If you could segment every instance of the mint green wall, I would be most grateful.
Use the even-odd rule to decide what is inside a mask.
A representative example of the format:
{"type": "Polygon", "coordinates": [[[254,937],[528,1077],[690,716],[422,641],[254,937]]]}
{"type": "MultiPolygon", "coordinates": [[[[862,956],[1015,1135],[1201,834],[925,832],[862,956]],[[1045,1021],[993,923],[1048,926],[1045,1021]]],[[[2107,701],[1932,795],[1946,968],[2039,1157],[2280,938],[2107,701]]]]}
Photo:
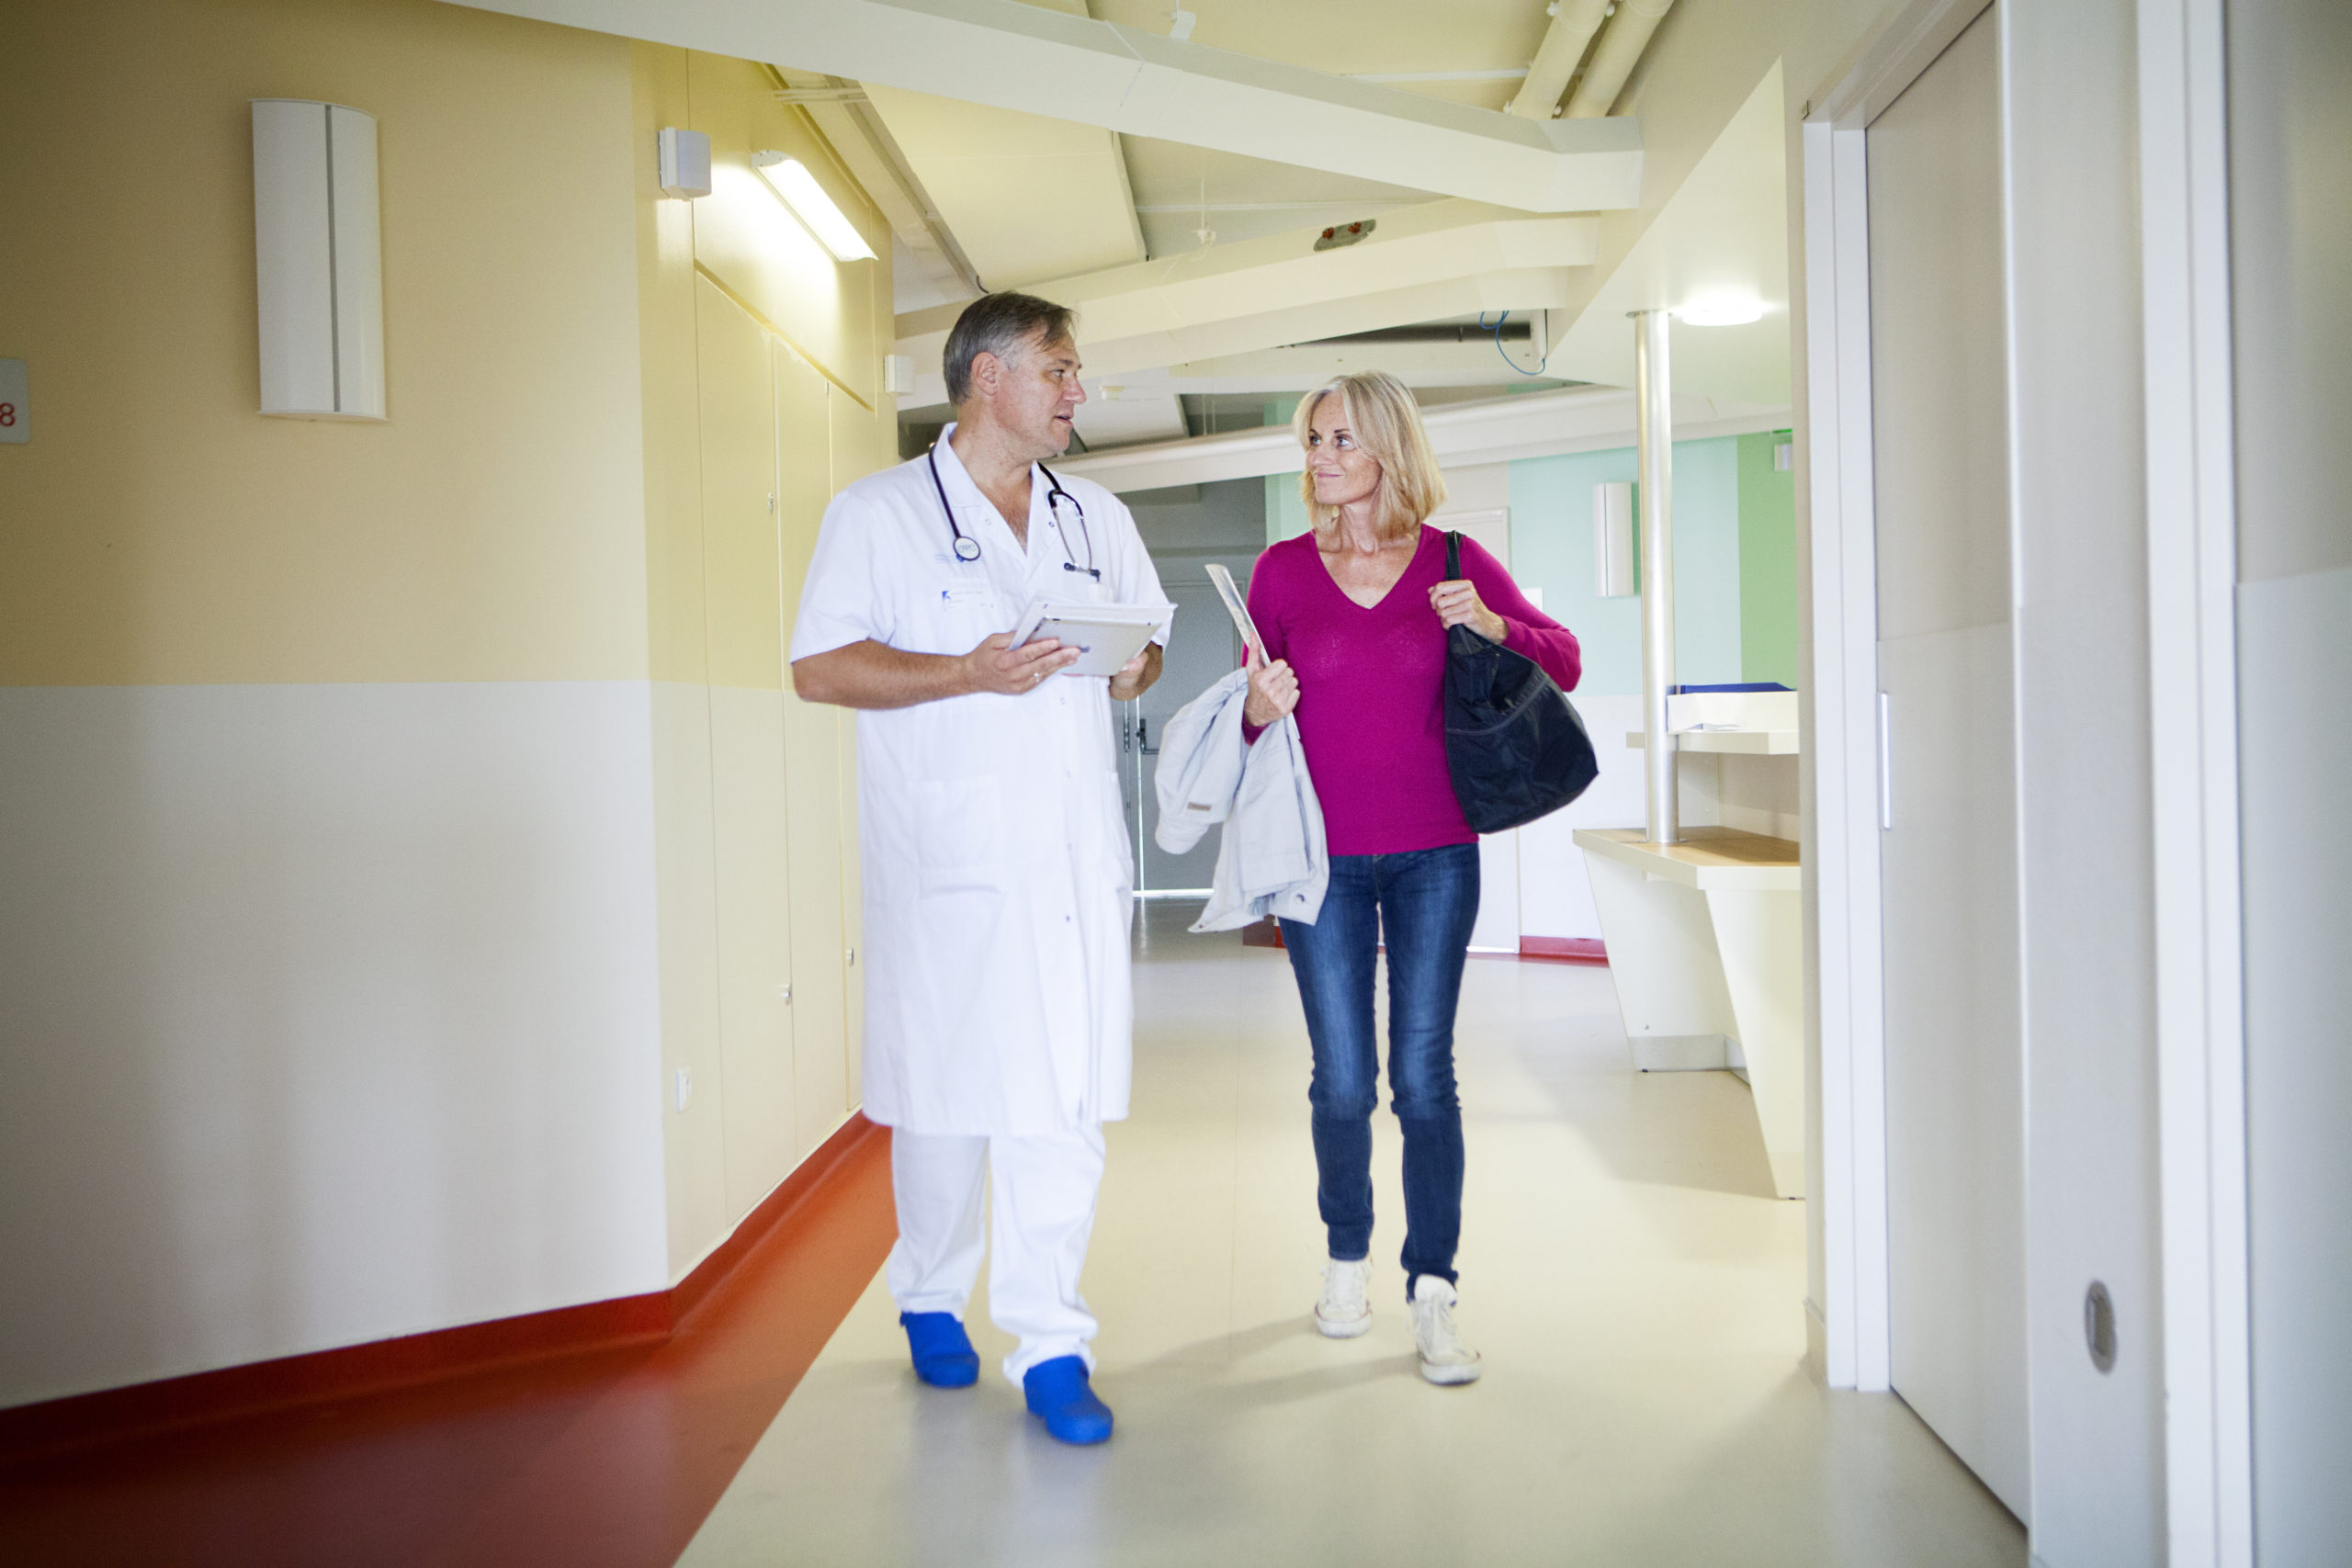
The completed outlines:
{"type": "MultiPolygon", "coordinates": [[[[1794,687],[1798,682],[1793,475],[1774,468],[1774,447],[1789,438],[1783,433],[1678,442],[1674,449],[1678,679],[1690,684],[1770,681],[1794,687]]],[[[1600,598],[1595,594],[1590,491],[1597,483],[1636,479],[1636,451],[1622,448],[1515,462],[1510,466],[1513,572],[1521,584],[1544,589],[1545,611],[1577,633],[1585,656],[1584,691],[1600,694],[1636,694],[1641,685],[1638,598],[1600,598]]],[[[1267,543],[1306,533],[1309,526],[1295,472],[1264,478],[1267,543]]],[[[1287,423],[1296,400],[1278,400],[1267,405],[1268,423],[1287,423]]]]}
{"type": "Polygon", "coordinates": [[[1265,476],[1265,511],[1268,545],[1308,532],[1310,525],[1297,472],[1265,476]]]}
{"type": "MultiPolygon", "coordinates": [[[[1308,532],[1310,526],[1301,490],[1298,471],[1265,476],[1266,543],[1270,545],[1308,532]]],[[[1265,423],[1269,426],[1288,425],[1301,399],[1284,398],[1269,400],[1265,407],[1265,423]]]]}
{"type": "MultiPolygon", "coordinates": [[[[1602,598],[1596,595],[1592,521],[1592,486],[1637,479],[1635,450],[1624,448],[1512,462],[1510,468],[1512,573],[1523,587],[1541,587],[1545,611],[1578,635],[1586,673],[1579,689],[1591,694],[1636,695],[1641,690],[1640,610],[1638,597],[1602,598]]],[[[1737,437],[1676,443],[1674,468],[1678,680],[1690,683],[1736,682],[1749,678],[1743,671],[1740,491],[1737,437]]]]}
{"type": "Polygon", "coordinates": [[[1793,473],[1775,468],[1775,451],[1792,438],[1787,432],[1744,435],[1737,438],[1741,650],[1742,680],[1776,682],[1792,687],[1799,686],[1797,577],[1793,473]]]}

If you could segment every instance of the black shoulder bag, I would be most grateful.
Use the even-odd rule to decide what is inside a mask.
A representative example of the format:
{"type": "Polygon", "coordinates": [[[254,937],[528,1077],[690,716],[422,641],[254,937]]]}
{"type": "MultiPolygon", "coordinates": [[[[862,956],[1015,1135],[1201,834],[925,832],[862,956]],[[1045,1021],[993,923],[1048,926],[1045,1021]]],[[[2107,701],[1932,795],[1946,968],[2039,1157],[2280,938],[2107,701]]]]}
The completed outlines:
{"type": "MultiPolygon", "coordinates": [[[[1443,718],[1448,765],[1453,787],[1470,828],[1483,834],[1526,825],[1578,797],[1598,775],[1598,759],[1580,717],[1558,685],[1535,661],[1461,625],[1448,627],[1448,652],[1444,681],[1443,718]]],[[[1447,532],[1446,579],[1461,579],[1459,533],[1447,532]]]]}

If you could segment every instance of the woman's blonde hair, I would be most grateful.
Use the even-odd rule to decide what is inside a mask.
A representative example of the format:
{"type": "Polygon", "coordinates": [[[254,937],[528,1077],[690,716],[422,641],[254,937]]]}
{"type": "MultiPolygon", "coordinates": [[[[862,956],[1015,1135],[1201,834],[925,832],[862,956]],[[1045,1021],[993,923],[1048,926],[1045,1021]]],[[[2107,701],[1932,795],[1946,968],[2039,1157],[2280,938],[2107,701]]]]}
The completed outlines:
{"type": "MultiPolygon", "coordinates": [[[[1411,391],[1386,372],[1370,371],[1337,377],[1302,400],[1294,416],[1294,434],[1304,452],[1308,450],[1310,425],[1320,401],[1336,395],[1345,403],[1350,432],[1358,448],[1377,461],[1383,470],[1374,515],[1375,534],[1384,543],[1411,536],[1446,499],[1446,489],[1411,391]]],[[[1334,525],[1340,508],[1317,502],[1311,461],[1303,468],[1300,484],[1308,516],[1318,534],[1334,525]]]]}

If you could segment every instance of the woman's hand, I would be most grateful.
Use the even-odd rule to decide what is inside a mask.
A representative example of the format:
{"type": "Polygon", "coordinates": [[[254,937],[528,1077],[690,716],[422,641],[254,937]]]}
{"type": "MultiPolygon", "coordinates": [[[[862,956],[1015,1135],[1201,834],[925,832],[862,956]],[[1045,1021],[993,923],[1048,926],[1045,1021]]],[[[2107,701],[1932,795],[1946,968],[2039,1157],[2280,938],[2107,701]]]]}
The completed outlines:
{"type": "Polygon", "coordinates": [[[1243,716],[1250,726],[1262,729],[1292,713],[1297,705],[1299,690],[1295,674],[1285,660],[1268,663],[1253,653],[1250,666],[1249,693],[1243,716]]]}
{"type": "Polygon", "coordinates": [[[1430,603],[1444,626],[1466,626],[1490,641],[1501,644],[1508,635],[1508,626],[1502,618],[1487,608],[1479,599],[1474,583],[1465,579],[1442,581],[1430,590],[1430,603]]]}

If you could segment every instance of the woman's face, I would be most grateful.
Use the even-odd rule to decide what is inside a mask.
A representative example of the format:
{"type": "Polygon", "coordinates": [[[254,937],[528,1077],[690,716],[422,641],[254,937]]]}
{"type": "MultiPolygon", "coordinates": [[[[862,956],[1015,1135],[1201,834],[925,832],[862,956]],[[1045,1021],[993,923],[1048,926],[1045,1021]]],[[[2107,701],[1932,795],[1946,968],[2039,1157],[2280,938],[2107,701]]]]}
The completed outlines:
{"type": "Polygon", "coordinates": [[[1306,460],[1317,504],[1341,506],[1366,500],[1376,493],[1383,472],[1380,463],[1356,445],[1343,397],[1336,393],[1325,396],[1314,410],[1309,422],[1306,460]]]}

